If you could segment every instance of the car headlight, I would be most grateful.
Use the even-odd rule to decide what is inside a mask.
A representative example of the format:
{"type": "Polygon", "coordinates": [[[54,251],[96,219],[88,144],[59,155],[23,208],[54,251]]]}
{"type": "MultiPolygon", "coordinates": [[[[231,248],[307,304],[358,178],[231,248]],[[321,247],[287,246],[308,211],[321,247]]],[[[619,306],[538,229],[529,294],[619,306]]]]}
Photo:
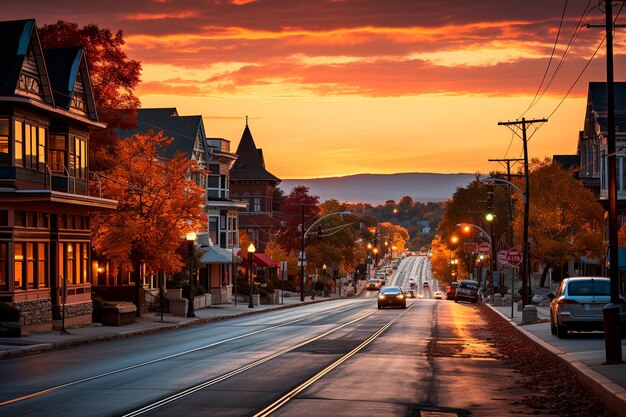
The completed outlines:
{"type": "Polygon", "coordinates": [[[385,299],[385,295],[380,294],[378,297],[378,299],[382,300],[385,299]]]}
{"type": "Polygon", "coordinates": [[[399,299],[403,299],[404,297],[404,295],[400,294],[398,296],[399,299]]]}

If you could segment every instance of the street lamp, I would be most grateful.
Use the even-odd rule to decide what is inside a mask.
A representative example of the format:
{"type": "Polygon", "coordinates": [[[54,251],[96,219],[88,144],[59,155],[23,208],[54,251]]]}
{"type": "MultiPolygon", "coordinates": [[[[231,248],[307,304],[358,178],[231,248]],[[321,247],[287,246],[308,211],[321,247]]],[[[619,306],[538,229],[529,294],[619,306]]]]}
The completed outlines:
{"type": "Polygon", "coordinates": [[[193,283],[193,254],[194,244],[196,239],[196,235],[193,231],[186,234],[186,240],[188,244],[189,262],[189,283],[188,302],[187,317],[195,317],[194,304],[193,283]]]}
{"type": "Polygon", "coordinates": [[[248,308],[254,308],[253,301],[253,279],[252,268],[253,256],[256,249],[252,242],[247,249],[248,253],[248,262],[249,284],[249,303],[248,308]]]}
{"type": "Polygon", "coordinates": [[[375,256],[375,259],[374,264],[376,268],[378,265],[378,255],[379,249],[375,247],[374,249],[373,247],[373,252],[375,256]]]}
{"type": "Polygon", "coordinates": [[[335,212],[327,214],[321,217],[305,230],[305,209],[304,211],[305,204],[302,204],[301,217],[301,252],[299,257],[300,261],[300,274],[301,278],[300,293],[300,301],[303,302],[305,301],[304,296],[304,277],[305,255],[305,241],[306,237],[310,231],[328,217],[336,215],[347,215],[352,213],[348,211],[335,212]]]}
{"type": "MultiPolygon", "coordinates": [[[[324,279],[324,284],[326,284],[326,275],[327,265],[324,263],[322,267],[324,279]]],[[[317,280],[313,281],[313,293],[312,300],[314,300],[315,294],[315,287],[316,281],[317,280]]]]}

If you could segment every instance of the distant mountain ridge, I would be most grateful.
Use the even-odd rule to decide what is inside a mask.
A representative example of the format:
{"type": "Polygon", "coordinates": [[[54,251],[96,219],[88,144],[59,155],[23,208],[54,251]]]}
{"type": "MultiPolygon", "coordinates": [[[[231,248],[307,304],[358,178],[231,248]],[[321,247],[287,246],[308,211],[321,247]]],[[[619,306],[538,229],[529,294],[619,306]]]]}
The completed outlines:
{"type": "Polygon", "coordinates": [[[475,174],[458,173],[454,174],[420,173],[398,173],[394,174],[359,174],[340,177],[304,179],[283,179],[279,186],[287,195],[294,187],[302,185],[309,187],[311,195],[319,196],[322,202],[331,199],[335,199],[341,202],[361,202],[376,205],[382,204],[389,200],[399,201],[403,196],[410,196],[415,201],[424,202],[437,202],[444,201],[450,198],[457,188],[465,186],[475,178],[475,174]]]}

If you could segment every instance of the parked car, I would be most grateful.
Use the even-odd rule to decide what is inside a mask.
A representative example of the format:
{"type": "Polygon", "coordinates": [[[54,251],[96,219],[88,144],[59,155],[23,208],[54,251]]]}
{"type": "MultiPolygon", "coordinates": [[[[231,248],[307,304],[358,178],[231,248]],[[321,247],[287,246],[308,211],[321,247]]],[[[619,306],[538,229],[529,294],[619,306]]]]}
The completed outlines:
{"type": "Polygon", "coordinates": [[[416,291],[414,289],[410,289],[405,291],[405,294],[407,298],[416,298],[417,296],[416,291]]]}
{"type": "Polygon", "coordinates": [[[443,298],[443,293],[440,291],[436,291],[434,294],[434,299],[442,300],[443,298]]]}
{"type": "Polygon", "coordinates": [[[477,303],[480,297],[478,282],[474,280],[462,280],[459,285],[456,292],[455,299],[456,304],[460,301],[466,301],[470,302],[477,303]]]}
{"type": "Polygon", "coordinates": [[[456,281],[453,281],[447,288],[446,292],[446,296],[447,300],[455,300],[456,294],[458,288],[460,283],[456,281]]]}
{"type": "Polygon", "coordinates": [[[406,308],[406,297],[404,293],[400,287],[396,286],[385,286],[380,289],[378,297],[378,310],[388,306],[398,306],[402,308],[406,308]]]}
{"type": "MultiPolygon", "coordinates": [[[[550,308],[550,320],[551,332],[559,338],[566,338],[569,330],[582,331],[603,331],[603,307],[610,302],[610,279],[603,277],[573,277],[562,280],[556,295],[552,297],[550,308]]],[[[626,312],[622,309],[620,315],[620,333],[623,338],[626,334],[626,312]]],[[[625,299],[621,298],[622,304],[625,299]]]]}
{"type": "Polygon", "coordinates": [[[381,281],[380,279],[370,279],[366,287],[367,290],[379,290],[381,287],[382,286],[381,281]]]}

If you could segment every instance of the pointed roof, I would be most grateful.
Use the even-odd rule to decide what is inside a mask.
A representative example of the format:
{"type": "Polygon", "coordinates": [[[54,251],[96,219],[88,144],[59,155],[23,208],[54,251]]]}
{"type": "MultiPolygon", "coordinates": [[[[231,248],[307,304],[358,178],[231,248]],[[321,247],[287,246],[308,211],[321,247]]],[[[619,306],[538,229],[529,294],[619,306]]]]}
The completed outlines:
{"type": "Polygon", "coordinates": [[[97,120],[97,112],[89,75],[86,58],[82,47],[70,47],[68,48],[61,48],[45,49],[44,54],[50,80],[54,95],[55,103],[57,106],[66,110],[70,110],[73,95],[77,94],[76,89],[77,85],[81,84],[84,91],[87,111],[92,119],[97,120]]]}
{"type": "Polygon", "coordinates": [[[14,95],[22,72],[27,55],[32,54],[36,62],[41,90],[42,98],[47,104],[54,105],[51,88],[49,84],[47,71],[39,39],[35,19],[27,19],[23,20],[5,21],[0,22],[0,73],[0,95],[14,95]]]}
{"type": "Polygon", "coordinates": [[[173,157],[175,153],[180,152],[191,158],[193,154],[196,139],[200,136],[201,145],[206,147],[206,144],[202,117],[198,115],[190,116],[179,116],[176,108],[147,108],[145,109],[138,109],[136,118],[137,126],[135,129],[127,130],[115,129],[116,132],[120,139],[126,138],[135,134],[144,134],[150,131],[162,132],[164,136],[169,137],[174,139],[170,146],[167,147],[167,153],[165,157],[169,158],[173,157]]]}
{"type": "MultiPolygon", "coordinates": [[[[608,103],[606,82],[590,82],[588,92],[588,102],[591,107],[590,110],[594,113],[602,131],[607,132],[607,107],[608,103]]],[[[614,82],[615,120],[615,124],[621,126],[626,124],[626,82],[614,82]]]]}
{"type": "Polygon", "coordinates": [[[262,150],[257,148],[249,128],[246,117],[246,125],[237,149],[236,153],[238,157],[231,170],[231,180],[258,180],[279,183],[281,180],[266,170],[262,150]]]}

